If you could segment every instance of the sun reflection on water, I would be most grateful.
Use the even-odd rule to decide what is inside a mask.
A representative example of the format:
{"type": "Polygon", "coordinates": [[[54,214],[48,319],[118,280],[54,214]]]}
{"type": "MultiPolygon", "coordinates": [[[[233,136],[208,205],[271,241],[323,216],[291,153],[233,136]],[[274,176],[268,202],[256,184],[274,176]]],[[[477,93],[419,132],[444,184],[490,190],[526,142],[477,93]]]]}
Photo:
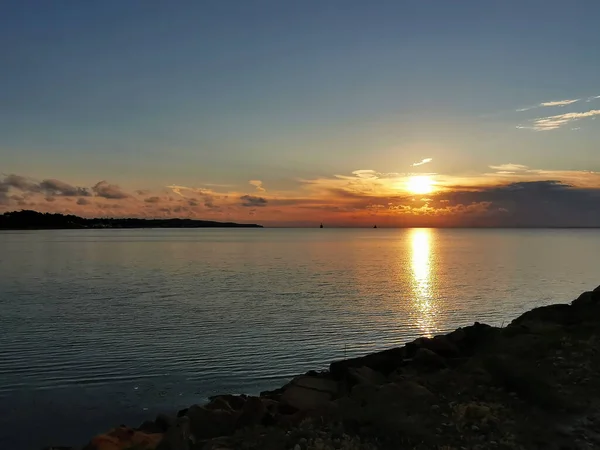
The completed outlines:
{"type": "Polygon", "coordinates": [[[431,238],[432,231],[429,229],[413,229],[410,234],[411,250],[412,289],[414,298],[414,305],[415,319],[424,335],[432,336],[437,330],[435,317],[437,313],[433,290],[431,238]]]}

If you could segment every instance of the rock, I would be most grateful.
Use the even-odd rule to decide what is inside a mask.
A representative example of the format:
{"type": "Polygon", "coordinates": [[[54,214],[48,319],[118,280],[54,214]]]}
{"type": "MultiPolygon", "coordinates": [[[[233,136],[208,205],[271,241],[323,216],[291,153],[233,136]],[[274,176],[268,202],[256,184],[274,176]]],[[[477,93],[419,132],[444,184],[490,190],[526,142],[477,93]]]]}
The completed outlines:
{"type": "Polygon", "coordinates": [[[597,305],[600,303],[600,286],[592,291],[588,291],[583,293],[575,300],[571,304],[576,307],[588,306],[597,305]]]}
{"type": "Polygon", "coordinates": [[[191,434],[197,439],[203,439],[231,435],[235,430],[238,415],[234,412],[230,410],[220,410],[216,409],[212,410],[202,406],[194,405],[189,408],[187,414],[189,418],[189,425],[191,434]]]}
{"type": "Polygon", "coordinates": [[[285,391],[281,397],[281,403],[302,411],[316,409],[325,406],[332,400],[333,396],[327,392],[319,391],[304,387],[292,385],[285,391]]]}
{"type": "Polygon", "coordinates": [[[456,357],[460,356],[460,352],[456,344],[449,340],[447,336],[440,335],[433,338],[419,338],[414,342],[418,348],[424,348],[432,351],[441,356],[446,357],[456,357]]]}
{"type": "Polygon", "coordinates": [[[337,396],[339,391],[337,383],[333,380],[323,377],[299,376],[286,385],[280,399],[282,406],[286,405],[297,410],[305,411],[319,408],[326,405],[330,401],[337,396]]]}
{"type": "Polygon", "coordinates": [[[427,369],[437,369],[446,367],[446,362],[441,356],[434,352],[428,349],[424,348],[419,348],[416,353],[413,359],[413,363],[420,367],[427,369]]]}
{"type": "Polygon", "coordinates": [[[456,345],[458,345],[466,339],[467,335],[463,328],[458,328],[452,332],[445,336],[450,340],[450,341],[456,345]]]}
{"type": "Polygon", "coordinates": [[[544,322],[563,325],[568,325],[577,322],[577,319],[574,314],[574,310],[568,304],[556,304],[532,309],[515,319],[510,323],[509,327],[519,325],[529,326],[528,324],[544,322]]]}
{"type": "Polygon", "coordinates": [[[371,354],[361,357],[337,361],[330,364],[329,371],[335,380],[339,380],[345,377],[350,367],[368,367],[376,371],[387,375],[402,365],[403,361],[406,356],[405,348],[399,347],[371,354]]]}
{"type": "Polygon", "coordinates": [[[154,422],[161,432],[165,432],[171,427],[176,424],[176,418],[170,416],[165,414],[158,414],[154,422]]]}
{"type": "Polygon", "coordinates": [[[190,434],[189,417],[182,417],[172,423],[164,435],[156,450],[190,450],[190,434]]]}
{"type": "Polygon", "coordinates": [[[496,336],[500,330],[489,325],[476,322],[472,326],[464,327],[463,329],[465,336],[461,344],[461,352],[466,355],[471,355],[475,353],[477,349],[483,346],[496,336]]]}
{"type": "Polygon", "coordinates": [[[321,377],[301,376],[294,379],[291,383],[293,385],[305,388],[329,393],[332,395],[337,395],[338,391],[338,386],[336,381],[327,378],[321,377]]]}
{"type": "Polygon", "coordinates": [[[397,397],[404,400],[406,402],[423,404],[428,406],[433,405],[436,400],[435,395],[425,387],[414,381],[409,380],[405,380],[400,382],[387,384],[380,389],[385,399],[385,396],[397,397]]]}
{"type": "Polygon", "coordinates": [[[386,383],[387,381],[386,377],[382,374],[368,367],[364,366],[357,368],[349,368],[348,375],[353,384],[368,384],[381,385],[386,383]]]}
{"type": "Polygon", "coordinates": [[[163,435],[159,433],[147,433],[122,426],[95,437],[85,446],[83,450],[124,450],[134,448],[137,450],[154,450],[162,439],[163,435]]]}
{"type": "Polygon", "coordinates": [[[153,421],[145,421],[136,429],[139,431],[152,434],[153,433],[161,433],[165,431],[153,421]]]}
{"type": "Polygon", "coordinates": [[[242,408],[241,413],[237,421],[236,428],[241,428],[261,424],[267,412],[267,408],[260,398],[256,397],[248,397],[242,408]]]}
{"type": "Polygon", "coordinates": [[[351,390],[349,397],[357,402],[362,405],[371,402],[377,398],[379,390],[378,386],[370,383],[356,384],[351,390]]]}
{"type": "Polygon", "coordinates": [[[244,395],[232,395],[226,394],[224,395],[213,396],[209,398],[210,402],[205,406],[209,409],[230,409],[234,411],[240,410],[244,405],[248,397],[244,395]]]}

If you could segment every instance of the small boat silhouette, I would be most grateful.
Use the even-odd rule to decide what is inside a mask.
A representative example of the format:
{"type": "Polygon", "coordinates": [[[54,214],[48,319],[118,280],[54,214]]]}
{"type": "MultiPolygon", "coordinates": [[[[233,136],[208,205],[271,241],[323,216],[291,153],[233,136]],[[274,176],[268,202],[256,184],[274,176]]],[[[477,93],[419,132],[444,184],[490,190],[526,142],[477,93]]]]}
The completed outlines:
{"type": "Polygon", "coordinates": [[[320,226],[320,228],[324,228],[323,223],[321,223],[320,226]]]}
{"type": "Polygon", "coordinates": [[[377,225],[374,225],[373,228],[377,228],[377,225]]]}

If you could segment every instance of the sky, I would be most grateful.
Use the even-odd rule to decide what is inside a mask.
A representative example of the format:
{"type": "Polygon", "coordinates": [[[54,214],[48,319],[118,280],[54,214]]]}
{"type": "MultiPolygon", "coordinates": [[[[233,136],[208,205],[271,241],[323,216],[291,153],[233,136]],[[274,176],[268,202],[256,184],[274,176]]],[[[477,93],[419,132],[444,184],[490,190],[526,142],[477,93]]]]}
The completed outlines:
{"type": "Polygon", "coordinates": [[[181,0],[177,2],[150,0],[4,0],[0,10],[0,212],[24,209],[75,214],[87,217],[179,217],[259,223],[269,226],[414,226],[600,226],[600,34],[598,30],[600,3],[596,0],[460,0],[302,0],[181,0]]]}

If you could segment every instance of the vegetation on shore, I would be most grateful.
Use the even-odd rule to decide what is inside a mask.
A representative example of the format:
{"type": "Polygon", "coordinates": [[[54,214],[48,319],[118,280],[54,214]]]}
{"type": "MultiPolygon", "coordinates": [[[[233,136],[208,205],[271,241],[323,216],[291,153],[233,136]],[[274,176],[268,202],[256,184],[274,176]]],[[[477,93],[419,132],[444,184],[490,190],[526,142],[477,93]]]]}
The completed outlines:
{"type": "Polygon", "coordinates": [[[84,450],[207,450],[262,449],[266,450],[385,449],[425,449],[448,450],[471,449],[600,449],[600,322],[600,292],[600,287],[584,293],[570,304],[560,304],[537,308],[525,313],[502,329],[478,323],[432,338],[420,338],[404,346],[352,359],[333,362],[328,370],[300,375],[281,388],[254,396],[223,395],[212,398],[208,404],[191,406],[172,417],[162,415],[135,428],[121,426],[92,439],[84,450]]]}
{"type": "Polygon", "coordinates": [[[24,230],[29,229],[83,229],[90,228],[94,229],[107,228],[191,228],[214,227],[238,227],[261,228],[261,225],[253,224],[241,224],[229,222],[222,222],[188,219],[150,219],[128,218],[98,218],[88,219],[73,215],[44,213],[28,210],[9,212],[0,215],[0,229],[24,230]]]}

